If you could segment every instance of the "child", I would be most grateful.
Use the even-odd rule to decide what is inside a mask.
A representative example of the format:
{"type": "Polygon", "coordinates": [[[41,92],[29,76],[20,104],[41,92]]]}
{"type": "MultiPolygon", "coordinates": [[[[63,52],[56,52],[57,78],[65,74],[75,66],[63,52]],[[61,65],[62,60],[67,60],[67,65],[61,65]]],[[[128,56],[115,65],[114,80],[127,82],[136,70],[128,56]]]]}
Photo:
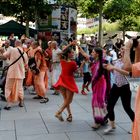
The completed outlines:
{"type": "Polygon", "coordinates": [[[91,76],[89,70],[89,63],[88,59],[84,58],[84,59],[81,64],[80,68],[83,73],[83,83],[81,92],[83,95],[87,95],[87,92],[86,94],[85,89],[88,91],[89,91],[88,85],[89,86],[91,82],[91,76]]]}

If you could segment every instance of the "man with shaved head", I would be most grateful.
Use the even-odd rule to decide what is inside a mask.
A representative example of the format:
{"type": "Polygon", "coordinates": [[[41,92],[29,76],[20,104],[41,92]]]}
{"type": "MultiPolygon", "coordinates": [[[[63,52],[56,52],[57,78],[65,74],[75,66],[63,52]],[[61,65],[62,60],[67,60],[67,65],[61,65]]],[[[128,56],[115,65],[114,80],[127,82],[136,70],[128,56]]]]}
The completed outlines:
{"type": "Polygon", "coordinates": [[[6,80],[5,89],[5,96],[7,103],[7,105],[3,108],[7,110],[8,110],[12,109],[11,108],[12,103],[17,102],[19,102],[19,107],[23,107],[24,106],[23,101],[24,97],[23,84],[23,80],[25,77],[25,67],[27,66],[28,62],[28,58],[26,53],[24,53],[22,46],[22,44],[20,40],[16,40],[15,43],[15,47],[10,50],[8,50],[2,54],[0,55],[0,59],[9,59],[9,63],[11,64],[16,60],[19,58],[19,60],[17,61],[12,65],[8,68],[6,80]],[[22,53],[22,57],[20,57],[21,55],[22,53]]]}
{"type": "MultiPolygon", "coordinates": [[[[62,51],[58,46],[57,42],[56,41],[52,41],[51,45],[52,49],[52,84],[54,85],[57,81],[61,72],[60,60],[59,55],[62,51]]],[[[59,94],[58,91],[55,90],[53,94],[54,95],[58,95],[59,94]]]]}

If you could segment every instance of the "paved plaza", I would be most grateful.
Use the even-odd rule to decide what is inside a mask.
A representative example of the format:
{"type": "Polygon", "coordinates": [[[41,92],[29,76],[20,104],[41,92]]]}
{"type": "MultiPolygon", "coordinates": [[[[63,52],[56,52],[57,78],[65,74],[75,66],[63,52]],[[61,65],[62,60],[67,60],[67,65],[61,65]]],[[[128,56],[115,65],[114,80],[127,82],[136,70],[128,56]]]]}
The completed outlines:
{"type": "MultiPolygon", "coordinates": [[[[116,127],[117,125],[116,131],[108,135],[103,135],[103,131],[108,125],[102,127],[98,130],[94,131],[91,127],[93,124],[93,120],[91,104],[91,93],[90,91],[86,97],[80,94],[76,94],[73,101],[72,106],[73,118],[73,122],[70,123],[66,121],[61,122],[54,117],[55,113],[63,101],[61,95],[51,95],[53,91],[49,90],[48,92],[49,102],[45,104],[40,104],[38,100],[31,99],[35,96],[31,93],[31,89],[26,89],[25,94],[25,103],[24,101],[25,106],[23,108],[19,108],[18,105],[13,107],[9,112],[3,109],[0,112],[0,140],[131,140],[131,134],[127,134],[131,129],[131,122],[129,118],[124,111],[121,104],[120,99],[115,107],[116,121],[116,127]]],[[[132,81],[133,86],[131,86],[133,92],[132,101],[132,106],[134,106],[135,93],[136,83],[132,81]]],[[[77,83],[80,89],[82,83],[82,79],[77,79],[77,83]]],[[[5,106],[6,102],[0,101],[1,109],[5,106]]],[[[63,115],[66,120],[66,112],[63,115]]]]}

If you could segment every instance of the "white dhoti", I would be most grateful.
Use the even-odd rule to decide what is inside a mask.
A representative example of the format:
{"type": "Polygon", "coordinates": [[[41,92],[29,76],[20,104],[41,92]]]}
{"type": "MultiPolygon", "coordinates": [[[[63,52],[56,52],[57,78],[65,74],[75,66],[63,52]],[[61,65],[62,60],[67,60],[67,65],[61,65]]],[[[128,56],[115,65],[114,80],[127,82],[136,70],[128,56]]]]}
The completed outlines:
{"type": "Polygon", "coordinates": [[[61,67],[60,63],[53,63],[52,66],[53,69],[52,74],[52,82],[53,86],[58,80],[61,72],[61,67]]]}

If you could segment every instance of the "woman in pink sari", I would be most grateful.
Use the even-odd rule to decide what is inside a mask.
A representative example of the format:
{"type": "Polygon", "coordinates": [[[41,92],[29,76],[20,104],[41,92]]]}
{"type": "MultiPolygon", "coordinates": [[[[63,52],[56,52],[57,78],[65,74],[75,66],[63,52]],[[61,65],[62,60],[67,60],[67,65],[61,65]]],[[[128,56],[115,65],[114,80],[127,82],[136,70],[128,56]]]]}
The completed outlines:
{"type": "MultiPolygon", "coordinates": [[[[91,54],[94,60],[91,64],[92,81],[92,95],[93,93],[92,100],[92,107],[94,120],[95,122],[92,128],[97,129],[102,125],[100,124],[104,124],[106,115],[107,115],[106,103],[105,98],[106,100],[106,93],[107,85],[106,80],[104,75],[104,71],[102,63],[103,61],[103,53],[102,49],[98,47],[99,48],[94,48],[91,54]]],[[[79,46],[79,50],[82,54],[84,56],[90,59],[90,58],[79,46]]]]}

